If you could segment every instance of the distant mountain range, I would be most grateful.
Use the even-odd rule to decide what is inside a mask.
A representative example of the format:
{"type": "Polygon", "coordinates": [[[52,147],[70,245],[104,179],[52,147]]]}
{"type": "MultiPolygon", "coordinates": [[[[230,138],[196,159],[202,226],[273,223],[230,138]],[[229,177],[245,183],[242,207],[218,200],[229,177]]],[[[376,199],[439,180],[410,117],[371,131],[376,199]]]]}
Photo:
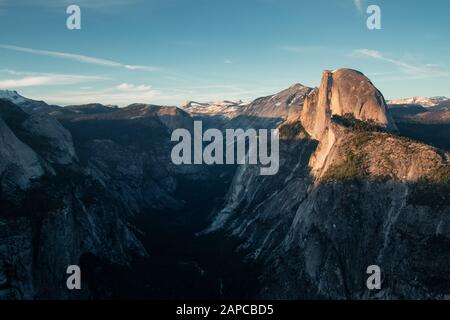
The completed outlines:
{"type": "Polygon", "coordinates": [[[438,105],[444,102],[450,104],[450,99],[446,97],[442,96],[438,97],[417,97],[398,99],[389,101],[388,103],[392,105],[419,105],[425,107],[433,107],[438,105]]]}
{"type": "Polygon", "coordinates": [[[222,101],[216,102],[202,103],[191,101],[184,103],[180,108],[194,115],[203,115],[207,114],[215,116],[219,116],[220,115],[226,117],[232,117],[239,113],[239,111],[245,104],[240,100],[238,101],[222,101]]]}
{"type": "Polygon", "coordinates": [[[382,94],[364,74],[348,68],[333,71],[325,71],[317,89],[296,84],[278,93],[246,103],[229,101],[209,103],[188,102],[179,107],[136,103],[123,108],[96,104],[61,107],[26,98],[15,91],[0,91],[0,299],[97,299],[120,298],[184,299],[189,298],[376,299],[443,299],[450,291],[450,140],[446,98],[418,98],[386,102],[382,94]],[[170,161],[172,131],[178,127],[193,131],[193,120],[202,120],[205,126],[224,130],[228,128],[278,128],[280,132],[280,172],[273,176],[259,176],[259,165],[229,166],[175,165],[170,161]],[[83,289],[75,293],[65,288],[66,267],[78,263],[84,274],[83,289]],[[367,266],[380,265],[383,276],[382,290],[366,290],[367,266]]]}
{"type": "Polygon", "coordinates": [[[443,149],[450,150],[450,141],[446,137],[450,136],[450,101],[447,97],[422,98],[412,98],[390,101],[389,107],[388,111],[395,120],[402,134],[421,141],[432,144],[443,149]]]}

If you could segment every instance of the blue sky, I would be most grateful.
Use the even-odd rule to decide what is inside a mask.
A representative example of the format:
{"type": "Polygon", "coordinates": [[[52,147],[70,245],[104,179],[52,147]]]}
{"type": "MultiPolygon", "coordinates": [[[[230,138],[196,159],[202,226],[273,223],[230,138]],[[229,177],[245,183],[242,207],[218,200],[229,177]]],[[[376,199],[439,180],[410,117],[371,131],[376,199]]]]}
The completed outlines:
{"type": "Polygon", "coordinates": [[[322,70],[346,67],[357,69],[365,73],[384,94],[387,99],[421,95],[425,96],[450,95],[450,22],[450,2],[446,0],[422,1],[394,0],[229,0],[29,0],[0,0],[0,89],[14,89],[26,96],[62,105],[95,102],[124,105],[135,102],[177,105],[186,100],[212,101],[226,99],[232,100],[241,99],[248,101],[261,96],[275,93],[295,83],[318,86],[322,70]],[[372,3],[381,7],[383,29],[370,31],[366,26],[366,7],[372,3]],[[70,3],[81,6],[82,30],[67,30],[66,25],[66,8],[70,3]]]}

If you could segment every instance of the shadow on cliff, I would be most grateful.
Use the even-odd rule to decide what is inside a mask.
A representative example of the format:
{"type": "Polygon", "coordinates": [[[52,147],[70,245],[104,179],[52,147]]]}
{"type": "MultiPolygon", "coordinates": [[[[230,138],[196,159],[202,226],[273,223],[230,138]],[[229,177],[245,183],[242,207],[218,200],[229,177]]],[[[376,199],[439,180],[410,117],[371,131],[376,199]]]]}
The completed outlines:
{"type": "MultiPolygon", "coordinates": [[[[157,299],[220,298],[224,299],[257,298],[263,285],[261,281],[262,267],[268,252],[275,250],[282,243],[303,199],[301,196],[296,203],[289,203],[289,209],[276,211],[271,219],[253,223],[249,230],[259,229],[263,234],[282,218],[284,222],[277,230],[274,241],[258,259],[248,259],[254,252],[254,247],[247,246],[245,237],[230,237],[230,229],[198,237],[194,235],[208,226],[211,214],[223,207],[237,168],[233,166],[201,166],[208,171],[208,179],[193,180],[192,176],[169,172],[177,182],[172,195],[183,204],[179,209],[157,209],[142,208],[140,213],[133,218],[127,218],[138,230],[137,234],[149,254],[149,258],[137,258],[127,266],[116,265],[89,252],[80,252],[80,260],[90,293],[90,298],[157,299]]],[[[144,152],[171,152],[158,147],[170,140],[170,133],[155,119],[134,121],[113,119],[109,120],[63,121],[64,126],[70,130],[83,165],[91,159],[86,144],[96,139],[109,139],[126,146],[132,146],[144,152]]],[[[91,188],[76,171],[68,171],[63,167],[57,170],[68,175],[37,181],[31,190],[16,194],[12,199],[0,192],[0,217],[14,220],[19,216],[33,220],[34,251],[39,252],[40,223],[54,206],[60,206],[59,199],[74,189],[84,189],[91,188]]],[[[236,210],[235,215],[244,217],[258,212],[258,205],[271,197],[274,191],[294,193],[299,190],[285,189],[287,178],[294,180],[302,178],[309,187],[314,182],[307,165],[317,146],[317,141],[296,138],[303,128],[294,126],[281,133],[284,137],[280,140],[281,160],[279,175],[256,178],[256,183],[260,188],[251,200],[243,202],[236,210]],[[308,145],[307,151],[302,148],[306,141],[308,145]]],[[[449,206],[449,196],[448,185],[437,194],[435,185],[424,182],[413,184],[410,200],[411,206],[424,206],[441,210],[449,206]]],[[[362,183],[375,186],[387,182],[369,178],[361,182],[357,179],[337,182],[353,191],[345,204],[353,214],[351,200],[360,198],[358,186],[362,183]]],[[[445,237],[431,237],[420,247],[423,251],[429,243],[439,252],[449,252],[449,244],[445,237]]],[[[270,121],[269,130],[279,119],[248,117],[236,122],[249,124],[270,121]]],[[[348,275],[343,297],[353,297],[353,281],[347,269],[343,273],[348,275]]],[[[347,224],[352,226],[351,232],[362,233],[365,221],[357,220],[347,224]]],[[[341,262],[358,258],[337,247],[341,262]]],[[[423,281],[433,287],[432,281],[444,279],[435,275],[431,275],[423,281]]],[[[97,199],[87,194],[81,200],[85,205],[97,199]]],[[[442,281],[433,285],[447,289],[448,282],[442,281]]],[[[360,247],[361,255],[372,248],[360,247]]],[[[331,231],[331,234],[343,233],[343,229],[331,231]]],[[[237,219],[234,225],[239,225],[241,220],[237,219]]],[[[323,213],[332,216],[334,211],[323,213]]],[[[277,282],[282,278],[270,280],[277,282]]],[[[100,188],[95,190],[109,191],[100,188]]]]}
{"type": "MultiPolygon", "coordinates": [[[[176,180],[176,189],[170,194],[183,205],[179,209],[163,208],[159,209],[143,208],[130,222],[139,228],[138,236],[149,253],[149,258],[137,258],[129,268],[113,265],[89,253],[83,256],[82,263],[88,266],[88,284],[94,298],[145,298],[160,299],[215,298],[230,299],[255,297],[259,289],[258,278],[258,266],[245,260],[246,252],[235,252],[240,243],[220,233],[199,237],[194,235],[208,226],[211,213],[222,206],[236,170],[237,165],[199,165],[199,172],[207,176],[200,179],[191,174],[184,175],[179,172],[165,172],[176,180]]],[[[144,152],[170,152],[170,148],[157,148],[163,145],[174,145],[170,140],[170,131],[164,129],[156,119],[147,118],[139,120],[102,120],[62,121],[63,125],[72,132],[78,153],[82,154],[81,158],[84,163],[88,163],[90,156],[87,145],[95,139],[108,139],[124,146],[138,148],[144,152]]],[[[221,117],[215,117],[204,123],[204,129],[219,125],[219,129],[228,128],[240,128],[247,129],[254,124],[260,123],[255,129],[273,128],[281,119],[275,118],[241,117],[237,120],[226,121],[221,117]],[[242,127],[233,126],[237,123],[242,127]]],[[[168,115],[164,121],[171,121],[168,115]]]]}

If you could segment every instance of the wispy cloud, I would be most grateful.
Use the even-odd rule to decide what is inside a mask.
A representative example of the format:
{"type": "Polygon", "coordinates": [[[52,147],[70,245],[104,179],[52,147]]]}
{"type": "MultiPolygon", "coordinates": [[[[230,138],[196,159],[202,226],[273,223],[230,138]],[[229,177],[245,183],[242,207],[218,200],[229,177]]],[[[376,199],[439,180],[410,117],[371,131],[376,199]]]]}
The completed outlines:
{"type": "MultiPolygon", "coordinates": [[[[402,73],[408,75],[408,79],[440,78],[441,77],[450,78],[450,72],[438,70],[435,68],[430,66],[430,64],[426,65],[414,65],[410,63],[406,62],[400,60],[387,57],[382,53],[378,51],[374,50],[366,49],[358,49],[353,52],[354,56],[364,57],[377,60],[386,62],[399,68],[402,73]]],[[[401,80],[406,79],[403,77],[401,78],[395,78],[401,80]]]]}
{"type": "Polygon", "coordinates": [[[228,59],[224,60],[224,63],[227,64],[231,64],[234,62],[232,60],[228,59]]]}
{"type": "Polygon", "coordinates": [[[31,98],[39,100],[43,100],[51,104],[62,105],[85,104],[94,102],[124,106],[134,103],[144,103],[166,105],[177,105],[188,99],[203,102],[229,100],[239,100],[250,101],[258,97],[268,95],[274,92],[274,88],[239,88],[234,86],[224,85],[218,85],[178,88],[176,87],[164,90],[158,89],[146,84],[121,83],[114,86],[102,89],[87,87],[47,93],[43,92],[37,95],[35,93],[31,98]]]}
{"type": "Polygon", "coordinates": [[[92,81],[105,80],[108,78],[93,76],[79,75],[67,74],[37,73],[19,72],[12,70],[1,70],[1,72],[11,74],[11,75],[22,76],[21,78],[0,80],[0,89],[12,89],[19,88],[36,86],[53,85],[59,85],[74,84],[78,83],[92,81]]]}
{"type": "Polygon", "coordinates": [[[65,105],[76,104],[84,104],[96,102],[106,104],[110,104],[124,106],[133,103],[151,103],[156,99],[160,97],[161,93],[148,85],[138,85],[123,83],[118,85],[104,89],[94,89],[86,88],[79,90],[70,90],[53,93],[48,95],[36,96],[32,98],[40,99],[53,104],[65,105]]]}
{"type": "Polygon", "coordinates": [[[115,87],[120,91],[127,92],[144,92],[150,90],[151,90],[151,86],[147,85],[137,85],[125,83],[123,83],[115,87]]]}
{"type": "Polygon", "coordinates": [[[111,60],[82,55],[70,53],[54,51],[43,50],[35,49],[4,44],[0,44],[0,48],[3,49],[11,50],[37,55],[47,56],[57,58],[75,61],[83,63],[92,64],[108,67],[115,67],[124,68],[130,70],[136,70],[152,72],[160,70],[158,68],[153,66],[137,65],[126,64],[119,62],[111,60]]]}

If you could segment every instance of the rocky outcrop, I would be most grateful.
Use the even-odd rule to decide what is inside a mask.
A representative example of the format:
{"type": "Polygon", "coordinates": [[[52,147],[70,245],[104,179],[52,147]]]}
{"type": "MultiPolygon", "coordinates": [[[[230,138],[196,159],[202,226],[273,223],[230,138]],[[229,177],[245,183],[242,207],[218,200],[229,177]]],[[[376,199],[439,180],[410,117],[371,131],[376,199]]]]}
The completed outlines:
{"type": "Polygon", "coordinates": [[[311,91],[311,88],[299,84],[295,84],[290,87],[274,95],[259,98],[250,103],[242,108],[236,116],[225,126],[232,128],[273,128],[285,121],[293,121],[297,118],[306,97],[311,91]]]}
{"type": "Polygon", "coordinates": [[[280,172],[274,176],[260,176],[257,166],[244,166],[239,168],[222,209],[217,211],[207,232],[222,231],[241,242],[239,249],[249,253],[248,259],[262,265],[260,298],[306,299],[304,298],[346,299],[384,298],[441,299],[450,289],[450,228],[450,174],[449,153],[394,135],[395,125],[386,112],[384,100],[367,78],[355,71],[344,69],[333,72],[326,71],[320,87],[307,97],[298,121],[283,124],[280,128],[280,172]],[[382,290],[369,291],[366,286],[366,268],[371,265],[380,265],[383,277],[382,290]]]}
{"type": "Polygon", "coordinates": [[[383,96],[373,85],[368,78],[358,71],[347,69],[340,69],[335,71],[324,71],[320,86],[319,88],[314,90],[306,99],[302,109],[300,118],[305,129],[315,138],[320,140],[328,127],[332,116],[335,115],[342,116],[346,114],[352,114],[357,120],[368,121],[372,121],[377,124],[390,130],[397,130],[394,122],[387,113],[387,106],[383,96]]]}
{"type": "Polygon", "coordinates": [[[262,128],[274,128],[282,122],[286,121],[290,122],[296,120],[306,97],[313,89],[297,83],[282,91],[273,95],[258,98],[248,104],[241,101],[233,102],[227,101],[212,103],[200,103],[191,101],[184,104],[181,108],[190,114],[194,119],[203,121],[205,127],[222,129],[231,128],[240,128],[244,129],[251,128],[257,129],[262,128]]]}
{"type": "Polygon", "coordinates": [[[50,116],[43,114],[33,113],[22,123],[22,127],[31,137],[35,137],[36,140],[41,140],[41,145],[45,144],[41,150],[45,159],[51,163],[61,164],[62,165],[71,163],[76,160],[76,155],[71,135],[57,120],[50,116]]]}
{"type": "Polygon", "coordinates": [[[80,166],[74,148],[71,134],[54,119],[44,114],[26,113],[13,103],[0,99],[0,172],[1,176],[0,197],[0,299],[66,299],[89,298],[91,293],[85,282],[81,291],[74,292],[67,290],[65,285],[67,277],[66,270],[69,265],[79,265],[84,255],[93,255],[111,264],[125,265],[130,264],[134,257],[148,255],[135,234],[135,229],[127,222],[126,217],[131,215],[131,209],[119,200],[103,185],[86,172],[86,169],[80,166]]]}
{"type": "Polygon", "coordinates": [[[29,185],[31,180],[38,178],[44,174],[44,170],[40,162],[37,154],[28,146],[19,140],[0,117],[0,156],[1,160],[0,165],[0,170],[2,189],[13,189],[16,187],[25,188],[29,185]]]}
{"type": "Polygon", "coordinates": [[[192,130],[193,126],[192,122],[192,118],[184,111],[178,108],[170,107],[158,107],[156,115],[161,122],[166,126],[170,133],[174,130],[180,128],[184,128],[192,130]]]}
{"type": "Polygon", "coordinates": [[[19,106],[7,100],[0,100],[0,115],[19,140],[20,140],[31,148],[42,158],[47,162],[54,164],[68,164],[77,159],[76,158],[74,147],[71,135],[57,120],[45,113],[37,112],[31,112],[28,110],[24,110],[19,106]]]}
{"type": "MultiPolygon", "coordinates": [[[[76,106],[54,114],[58,121],[36,115],[35,110],[0,101],[0,169],[2,181],[0,195],[0,298],[29,299],[92,298],[91,287],[84,282],[80,292],[70,292],[65,288],[66,266],[89,260],[90,268],[82,270],[102,282],[104,263],[108,272],[111,265],[130,266],[135,257],[146,257],[147,253],[140,241],[161,241],[155,247],[161,257],[157,282],[154,278],[142,279],[142,287],[165,282],[165,276],[176,274],[173,264],[183,264],[193,246],[204,255],[223,248],[198,247],[200,242],[222,243],[224,233],[239,243],[238,251],[248,253],[247,260],[262,267],[258,298],[357,298],[441,298],[450,291],[450,180],[449,153],[396,135],[396,126],[386,111],[383,97],[367,78],[357,71],[343,69],[326,73],[318,90],[296,85],[275,95],[258,99],[248,105],[239,107],[239,114],[226,123],[223,116],[209,123],[225,128],[272,128],[276,126],[280,129],[280,169],[276,176],[261,176],[259,166],[247,165],[238,168],[228,193],[222,203],[222,189],[234,171],[200,166],[175,166],[170,159],[171,144],[170,133],[177,128],[192,130],[193,118],[186,112],[174,107],[136,104],[121,109],[99,105],[76,106]],[[189,244],[184,243],[197,228],[191,223],[216,205],[211,224],[201,235],[219,233],[189,244]],[[382,290],[370,292],[366,286],[366,267],[375,264],[382,269],[382,290]],[[149,228],[156,236],[145,237],[130,221],[156,222],[149,228]],[[180,243],[182,260],[178,260],[164,251],[176,247],[180,243]],[[168,237],[165,222],[172,220],[177,227],[168,237]],[[154,215],[156,219],[142,219],[154,215]]],[[[214,279],[206,268],[199,276],[204,282],[214,279]]],[[[218,272],[219,296],[227,284],[218,272]]],[[[154,297],[159,295],[160,287],[150,288],[154,297]]],[[[107,287],[99,297],[109,297],[107,287]]]]}
{"type": "Polygon", "coordinates": [[[269,118],[280,119],[290,121],[295,118],[298,114],[307,94],[311,92],[312,89],[301,84],[294,84],[288,88],[274,95],[257,99],[248,105],[242,110],[241,115],[252,116],[259,118],[269,118]]]}
{"type": "MultiPolygon", "coordinates": [[[[107,191],[96,185],[86,177],[78,177],[85,180],[84,185],[67,177],[54,177],[50,181],[37,184],[27,191],[16,195],[20,199],[2,198],[2,208],[0,215],[0,299],[88,299],[91,295],[90,289],[84,281],[80,291],[71,291],[66,288],[67,267],[71,265],[82,265],[83,256],[93,255],[110,263],[127,266],[137,257],[147,254],[131,227],[123,218],[123,207],[112,198],[107,195],[107,191]],[[49,193],[38,194],[45,191],[49,193]]],[[[89,274],[90,270],[82,268],[83,275],[89,274]]]]}
{"type": "Polygon", "coordinates": [[[0,90],[0,99],[7,100],[16,105],[21,107],[27,112],[37,112],[48,113],[55,110],[61,109],[59,106],[49,105],[43,101],[40,101],[27,98],[21,95],[15,90],[0,90]]]}

